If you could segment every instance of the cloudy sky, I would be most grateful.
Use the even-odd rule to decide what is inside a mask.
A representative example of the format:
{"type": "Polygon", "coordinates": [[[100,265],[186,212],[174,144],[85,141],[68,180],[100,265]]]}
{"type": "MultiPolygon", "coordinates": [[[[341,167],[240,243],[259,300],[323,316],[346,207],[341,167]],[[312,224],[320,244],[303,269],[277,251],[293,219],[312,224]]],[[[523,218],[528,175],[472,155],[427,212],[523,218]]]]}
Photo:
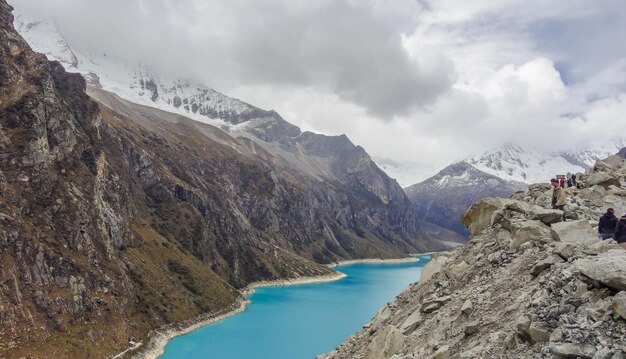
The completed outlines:
{"type": "Polygon", "coordinates": [[[621,0],[314,0],[12,0],[12,4],[24,13],[53,16],[69,41],[131,61],[139,61],[166,74],[200,80],[219,91],[263,108],[277,110],[285,119],[307,130],[328,134],[347,134],[356,143],[363,146],[391,175],[407,186],[449,163],[510,141],[543,150],[559,150],[590,146],[615,136],[626,136],[626,4],[621,0]]]}

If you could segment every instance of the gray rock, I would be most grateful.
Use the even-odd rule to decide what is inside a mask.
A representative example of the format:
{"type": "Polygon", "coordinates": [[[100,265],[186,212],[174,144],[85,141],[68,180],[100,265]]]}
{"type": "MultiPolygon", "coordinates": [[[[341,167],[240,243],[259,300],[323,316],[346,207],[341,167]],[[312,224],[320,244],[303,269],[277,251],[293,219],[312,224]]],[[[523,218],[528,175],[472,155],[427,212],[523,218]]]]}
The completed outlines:
{"type": "Polygon", "coordinates": [[[528,332],[531,338],[534,342],[547,342],[550,340],[551,332],[550,330],[535,322],[533,322],[530,326],[528,332]]]}
{"type": "Polygon", "coordinates": [[[557,241],[573,243],[582,243],[598,241],[596,234],[592,227],[587,220],[579,220],[577,221],[554,223],[551,227],[552,238],[557,241]]]}
{"type": "Polygon", "coordinates": [[[474,320],[465,325],[464,330],[465,335],[468,336],[472,335],[478,332],[480,326],[480,322],[476,320],[474,320]]]}
{"type": "Polygon", "coordinates": [[[472,301],[468,299],[468,300],[465,301],[461,308],[461,312],[468,315],[473,311],[473,306],[472,301]]]}
{"type": "Polygon", "coordinates": [[[549,268],[554,264],[563,262],[563,260],[558,256],[552,255],[547,258],[537,263],[531,270],[531,275],[536,276],[538,275],[545,270],[549,268]]]}
{"type": "Polygon", "coordinates": [[[437,359],[449,359],[450,357],[450,351],[448,346],[446,345],[445,345],[441,347],[435,352],[434,358],[437,359]]]}
{"type": "Polygon", "coordinates": [[[626,254],[623,250],[611,251],[602,253],[595,257],[589,257],[576,260],[573,264],[573,268],[580,271],[584,275],[590,278],[598,281],[610,287],[620,290],[626,290],[626,254]]]}
{"type": "Polygon", "coordinates": [[[522,244],[530,241],[534,241],[546,238],[550,238],[550,227],[547,226],[539,221],[524,221],[517,230],[514,231],[513,239],[510,246],[514,250],[518,250],[522,244]]]}
{"type": "Polygon", "coordinates": [[[478,234],[490,225],[493,213],[514,200],[499,198],[486,198],[479,201],[473,205],[462,215],[461,220],[473,237],[478,234]]]}
{"type": "Polygon", "coordinates": [[[365,357],[367,359],[373,359],[388,358],[401,349],[404,344],[406,337],[396,328],[390,325],[381,330],[374,338],[368,346],[367,353],[365,357]]]}
{"type": "Polygon", "coordinates": [[[607,188],[612,185],[620,187],[620,183],[619,179],[615,176],[605,172],[597,172],[590,175],[587,180],[587,185],[590,186],[599,185],[607,188]]]}
{"type": "Polygon", "coordinates": [[[427,281],[442,270],[448,262],[448,258],[443,256],[434,257],[422,268],[421,274],[420,281],[423,282],[427,281]]]}
{"type": "Polygon", "coordinates": [[[616,313],[626,320],[626,292],[622,291],[621,291],[614,297],[613,298],[611,306],[611,309],[616,313]]]}
{"type": "Polygon", "coordinates": [[[422,319],[420,311],[416,310],[412,313],[406,318],[400,326],[400,330],[403,334],[407,335],[414,331],[419,325],[421,323],[422,319]]]}
{"type": "Polygon", "coordinates": [[[530,319],[527,315],[523,315],[516,320],[515,325],[517,332],[521,334],[525,334],[528,335],[529,333],[529,329],[531,324],[531,320],[530,319]]]}
{"type": "Polygon", "coordinates": [[[555,355],[562,358],[582,358],[591,359],[596,352],[596,348],[592,345],[588,344],[576,343],[563,343],[561,344],[550,344],[549,349],[550,352],[555,355]]]}

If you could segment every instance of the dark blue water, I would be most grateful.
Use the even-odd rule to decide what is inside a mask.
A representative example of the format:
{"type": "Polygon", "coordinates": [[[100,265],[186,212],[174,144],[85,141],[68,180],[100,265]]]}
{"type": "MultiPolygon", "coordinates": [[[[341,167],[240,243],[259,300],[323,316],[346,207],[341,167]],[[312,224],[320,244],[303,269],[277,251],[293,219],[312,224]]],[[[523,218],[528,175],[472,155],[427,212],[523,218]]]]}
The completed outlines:
{"type": "Polygon", "coordinates": [[[375,315],[385,303],[393,301],[396,296],[411,283],[419,280],[421,269],[431,257],[420,255],[421,262],[386,264],[352,264],[334,268],[346,274],[346,278],[332,282],[276,287],[260,287],[249,297],[252,302],[244,312],[171,340],[167,345],[161,359],[204,358],[227,359],[300,359],[312,359],[318,354],[329,352],[348,337],[356,332],[375,315]]]}

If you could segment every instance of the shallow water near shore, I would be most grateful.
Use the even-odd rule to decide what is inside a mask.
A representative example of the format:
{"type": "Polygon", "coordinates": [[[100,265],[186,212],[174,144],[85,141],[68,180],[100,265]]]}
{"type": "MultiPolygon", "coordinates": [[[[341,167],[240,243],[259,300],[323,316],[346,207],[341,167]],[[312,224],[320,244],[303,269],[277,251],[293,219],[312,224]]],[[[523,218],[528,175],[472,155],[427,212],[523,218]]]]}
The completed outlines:
{"type": "Polygon", "coordinates": [[[329,352],[368,322],[385,303],[390,302],[411,283],[418,281],[422,268],[431,256],[419,256],[420,262],[390,263],[360,263],[334,267],[348,276],[338,281],[275,287],[260,287],[248,297],[252,302],[244,312],[170,340],[161,359],[203,358],[228,359],[267,359],[312,359],[316,355],[329,352]]]}

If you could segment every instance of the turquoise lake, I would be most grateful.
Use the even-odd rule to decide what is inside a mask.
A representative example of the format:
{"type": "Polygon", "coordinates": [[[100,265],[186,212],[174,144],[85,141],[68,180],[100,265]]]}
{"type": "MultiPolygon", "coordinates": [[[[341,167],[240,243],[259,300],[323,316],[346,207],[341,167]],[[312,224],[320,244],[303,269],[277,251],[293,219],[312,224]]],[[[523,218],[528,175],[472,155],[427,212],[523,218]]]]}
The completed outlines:
{"type": "Polygon", "coordinates": [[[243,312],[169,341],[160,359],[206,358],[223,359],[313,359],[316,355],[329,352],[369,321],[385,303],[390,302],[410,284],[419,280],[421,269],[431,257],[426,255],[417,262],[373,264],[353,264],[334,267],[348,276],[338,281],[288,286],[258,288],[249,297],[252,302],[243,312]]]}

